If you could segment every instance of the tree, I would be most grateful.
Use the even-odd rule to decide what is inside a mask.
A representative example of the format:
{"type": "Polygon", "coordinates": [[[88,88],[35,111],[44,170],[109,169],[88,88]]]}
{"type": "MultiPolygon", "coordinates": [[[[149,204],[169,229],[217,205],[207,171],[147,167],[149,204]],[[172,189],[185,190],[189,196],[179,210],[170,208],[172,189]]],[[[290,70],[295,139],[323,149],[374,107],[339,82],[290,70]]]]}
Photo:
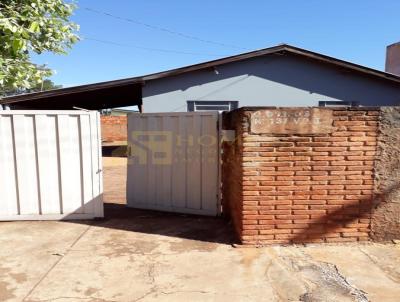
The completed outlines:
{"type": "Polygon", "coordinates": [[[40,83],[38,83],[34,86],[30,88],[22,88],[10,90],[6,91],[3,95],[6,96],[19,95],[17,94],[30,93],[44,91],[62,88],[62,85],[58,85],[54,84],[54,82],[49,79],[45,79],[40,83]]]}
{"type": "Polygon", "coordinates": [[[62,85],[58,85],[54,84],[55,83],[48,79],[45,79],[43,82],[38,84],[34,87],[30,89],[29,88],[29,92],[35,92],[51,90],[56,89],[62,88],[62,85]]]}
{"type": "Polygon", "coordinates": [[[75,32],[79,29],[77,25],[69,21],[75,7],[74,3],[67,3],[62,0],[1,0],[0,5],[0,95],[6,94],[11,91],[24,90],[39,86],[45,78],[51,75],[52,71],[37,65],[31,62],[31,53],[40,54],[44,52],[50,52],[58,54],[65,54],[79,39],[75,32]]]}

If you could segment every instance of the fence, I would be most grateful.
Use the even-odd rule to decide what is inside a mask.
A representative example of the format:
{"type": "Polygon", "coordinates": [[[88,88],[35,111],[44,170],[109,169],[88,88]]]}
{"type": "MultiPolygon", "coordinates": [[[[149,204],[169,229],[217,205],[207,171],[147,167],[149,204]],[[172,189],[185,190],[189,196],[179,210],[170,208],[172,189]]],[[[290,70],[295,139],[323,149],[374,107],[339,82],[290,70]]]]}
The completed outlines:
{"type": "Polygon", "coordinates": [[[37,220],[60,219],[85,219],[103,216],[102,190],[102,170],[99,114],[95,112],[68,111],[0,111],[0,220],[37,220]]]}
{"type": "Polygon", "coordinates": [[[400,169],[399,151],[400,137],[400,109],[395,107],[322,108],[249,108],[237,110],[224,115],[224,129],[236,130],[236,141],[224,144],[223,169],[223,211],[231,216],[239,239],[246,244],[259,244],[305,242],[342,242],[367,240],[371,237],[375,239],[391,239],[400,237],[400,187],[399,183],[400,169]]]}

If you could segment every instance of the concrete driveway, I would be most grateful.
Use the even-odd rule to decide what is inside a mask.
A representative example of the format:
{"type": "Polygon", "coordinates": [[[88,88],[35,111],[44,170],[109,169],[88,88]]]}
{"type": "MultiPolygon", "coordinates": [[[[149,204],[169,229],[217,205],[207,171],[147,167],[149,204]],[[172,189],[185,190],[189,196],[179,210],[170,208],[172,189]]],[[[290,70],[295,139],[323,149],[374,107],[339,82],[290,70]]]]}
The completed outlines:
{"type": "Polygon", "coordinates": [[[106,204],[106,218],[100,221],[52,222],[0,222],[0,301],[230,301],[400,301],[400,245],[389,244],[385,245],[371,243],[344,245],[280,246],[261,248],[234,248],[231,226],[223,219],[169,214],[128,209],[124,205],[126,160],[110,159],[105,162],[105,200],[112,203],[106,204]]]}
{"type": "Polygon", "coordinates": [[[134,210],[122,211],[121,205],[108,205],[107,212],[108,218],[102,221],[74,223],[70,222],[6,222],[0,224],[0,301],[369,301],[400,301],[400,246],[392,244],[383,245],[370,243],[345,245],[283,246],[260,248],[233,248],[230,227],[221,219],[174,215],[134,210]]]}

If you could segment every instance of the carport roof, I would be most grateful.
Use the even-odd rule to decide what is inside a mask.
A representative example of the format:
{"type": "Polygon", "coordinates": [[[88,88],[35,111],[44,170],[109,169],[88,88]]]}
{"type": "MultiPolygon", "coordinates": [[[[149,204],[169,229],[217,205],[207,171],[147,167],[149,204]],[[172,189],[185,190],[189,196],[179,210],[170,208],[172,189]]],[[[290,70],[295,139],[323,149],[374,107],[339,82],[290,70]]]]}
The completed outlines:
{"type": "Polygon", "coordinates": [[[197,64],[152,74],[141,76],[104,82],[58,89],[41,92],[31,93],[7,97],[0,100],[0,104],[11,104],[26,108],[39,109],[69,109],[75,106],[88,109],[96,109],[111,108],[135,105],[141,105],[141,85],[148,81],[174,76],[202,69],[210,68],[229,63],[257,57],[269,54],[280,53],[284,54],[287,53],[297,55],[306,58],[316,60],[322,63],[330,64],[379,79],[397,83],[400,83],[400,76],[388,73],[321,54],[286,44],[280,45],[240,54],[197,64]]]}

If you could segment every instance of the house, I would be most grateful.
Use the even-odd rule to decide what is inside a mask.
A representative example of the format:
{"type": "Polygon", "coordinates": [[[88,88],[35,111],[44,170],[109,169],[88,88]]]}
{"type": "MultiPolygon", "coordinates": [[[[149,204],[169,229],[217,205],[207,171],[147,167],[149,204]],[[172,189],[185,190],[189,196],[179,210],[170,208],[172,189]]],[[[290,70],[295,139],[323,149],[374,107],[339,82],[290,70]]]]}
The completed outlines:
{"type": "Polygon", "coordinates": [[[109,109],[105,109],[101,110],[101,115],[104,116],[118,116],[116,117],[124,116],[124,117],[128,115],[130,113],[139,112],[136,110],[120,108],[111,108],[109,109]]]}
{"type": "Polygon", "coordinates": [[[204,110],[229,110],[246,106],[328,106],[332,105],[357,106],[385,106],[400,105],[400,74],[399,69],[400,43],[388,46],[387,68],[384,72],[285,44],[163,72],[137,77],[21,95],[3,98],[0,103],[15,109],[62,109],[83,108],[96,110],[128,106],[138,106],[141,112],[180,112],[204,110]]]}

